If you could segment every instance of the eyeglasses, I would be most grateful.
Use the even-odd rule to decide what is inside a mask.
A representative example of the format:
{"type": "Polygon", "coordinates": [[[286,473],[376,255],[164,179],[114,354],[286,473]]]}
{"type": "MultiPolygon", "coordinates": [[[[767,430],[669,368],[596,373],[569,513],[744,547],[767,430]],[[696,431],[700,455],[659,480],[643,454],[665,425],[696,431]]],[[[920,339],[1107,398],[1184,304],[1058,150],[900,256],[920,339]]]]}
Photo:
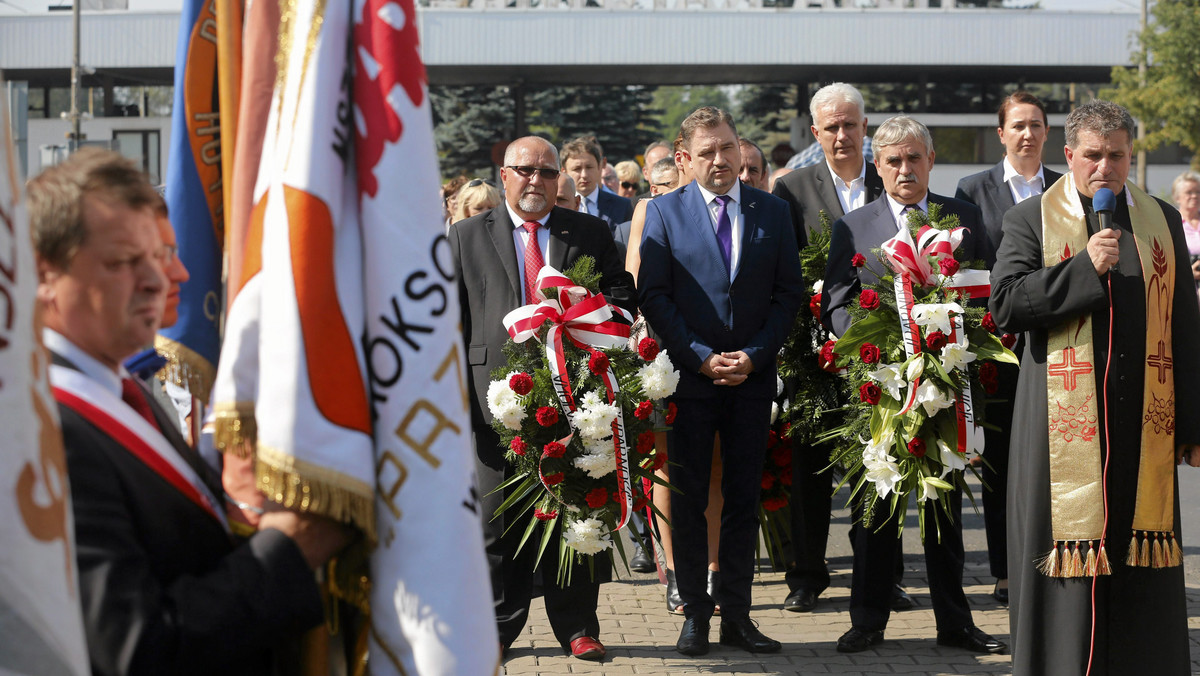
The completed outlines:
{"type": "Polygon", "coordinates": [[[640,186],[638,183],[622,181],[620,183],[621,188],[628,190],[634,189],[640,186]]]}
{"type": "Polygon", "coordinates": [[[531,178],[535,172],[544,180],[557,180],[560,174],[560,170],[552,168],[524,166],[514,166],[510,165],[506,167],[511,169],[524,178],[531,178]]]}
{"type": "Polygon", "coordinates": [[[491,187],[496,187],[495,183],[489,179],[473,179],[463,187],[471,188],[486,184],[491,187]]]}

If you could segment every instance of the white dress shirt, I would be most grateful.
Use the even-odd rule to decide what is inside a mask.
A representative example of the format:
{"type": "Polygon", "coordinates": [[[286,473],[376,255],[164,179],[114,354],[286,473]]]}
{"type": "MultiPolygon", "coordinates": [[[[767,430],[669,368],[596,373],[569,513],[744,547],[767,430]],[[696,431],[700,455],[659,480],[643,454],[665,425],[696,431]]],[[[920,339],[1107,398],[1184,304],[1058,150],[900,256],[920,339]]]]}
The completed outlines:
{"type": "Polygon", "coordinates": [[[96,359],[89,355],[67,338],[53,329],[43,328],[42,335],[43,343],[47,349],[59,355],[76,367],[85,375],[98,383],[108,390],[118,398],[122,398],[123,391],[122,379],[130,376],[129,372],[122,365],[115,371],[96,359]]]}
{"type": "MultiPolygon", "coordinates": [[[[524,228],[525,219],[518,215],[506,201],[504,203],[514,227],[513,236],[520,283],[519,285],[522,304],[526,304],[530,302],[525,296],[525,272],[524,268],[526,247],[530,235],[524,228]]],[[[542,255],[543,264],[548,264],[548,252],[549,232],[546,226],[549,217],[549,213],[537,221],[540,225],[536,232],[538,245],[542,255]]]]}
{"type": "MultiPolygon", "coordinates": [[[[726,207],[726,213],[731,225],[730,279],[735,278],[740,258],[740,248],[742,224],[740,204],[740,181],[735,181],[732,188],[725,194],[731,198],[726,207]]],[[[716,194],[707,190],[697,180],[696,185],[705,201],[710,218],[714,233],[716,232],[718,225],[717,221],[720,204],[715,200],[716,194]]]]}
{"type": "Polygon", "coordinates": [[[1023,201],[1035,195],[1041,194],[1044,189],[1044,179],[1043,166],[1039,165],[1038,173],[1032,178],[1027,180],[1014,168],[1007,157],[1003,160],[1004,171],[1003,180],[1009,187],[1015,204],[1019,204],[1023,201]]]}
{"type": "Polygon", "coordinates": [[[580,198],[580,202],[579,211],[595,216],[599,217],[598,200],[599,189],[595,189],[588,197],[578,193],[577,194],[580,198]]]}
{"type": "Polygon", "coordinates": [[[847,183],[835,172],[831,164],[826,163],[833,181],[834,186],[844,213],[848,213],[866,204],[865,178],[865,158],[858,177],[847,183]]]}
{"type": "MultiPolygon", "coordinates": [[[[898,203],[890,194],[884,193],[884,194],[896,224],[898,233],[901,228],[908,226],[907,225],[906,213],[902,218],[902,212],[907,205],[898,203]]],[[[928,213],[928,191],[917,204],[912,205],[925,213],[928,213]]]]}

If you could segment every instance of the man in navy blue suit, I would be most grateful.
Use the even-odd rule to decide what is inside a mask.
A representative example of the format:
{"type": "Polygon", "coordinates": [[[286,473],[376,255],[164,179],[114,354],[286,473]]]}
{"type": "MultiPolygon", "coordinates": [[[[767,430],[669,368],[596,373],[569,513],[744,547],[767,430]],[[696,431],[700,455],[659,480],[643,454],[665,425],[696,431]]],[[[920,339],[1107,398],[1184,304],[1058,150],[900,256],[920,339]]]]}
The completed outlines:
{"type": "Polygon", "coordinates": [[[778,652],[781,644],[763,635],[749,618],[760,484],[770,419],[771,401],[776,392],[776,355],[802,302],[803,285],[788,208],[783,200],[739,182],[741,159],[735,123],[726,111],[705,106],[692,113],[681,125],[681,151],[696,180],[648,203],[642,244],[639,289],[642,313],[662,340],[681,377],[673,402],[679,411],[667,438],[672,460],[671,481],[679,490],[671,499],[676,575],[686,618],[675,648],[684,655],[703,655],[709,650],[709,626],[715,603],[722,607],[720,642],[754,652],[778,652]],[[718,557],[723,580],[714,600],[707,592],[707,505],[713,445],[718,434],[721,440],[723,506],[718,557]]]}
{"type": "Polygon", "coordinates": [[[604,220],[616,239],[616,230],[619,225],[632,220],[633,208],[632,204],[628,199],[601,189],[601,171],[607,164],[601,147],[595,136],[583,136],[568,142],[561,148],[560,157],[563,170],[575,181],[576,189],[581,199],[580,210],[604,220]]]}
{"type": "MultiPolygon", "coordinates": [[[[916,209],[927,212],[931,205],[940,205],[942,216],[956,215],[966,230],[956,257],[964,261],[983,259],[990,268],[995,256],[981,222],[980,211],[974,204],[929,193],[928,183],[935,156],[931,134],[922,123],[901,114],[882,123],[873,137],[875,167],[883,181],[884,195],[834,222],[821,302],[822,323],[838,337],[851,326],[847,307],[860,292],[863,280],[874,280],[885,273],[885,266],[873,252],[907,225],[907,212],[916,209]],[[856,252],[866,257],[866,266],[857,269],[851,262],[856,252]]],[[[1008,646],[976,628],[962,586],[964,555],[961,525],[961,494],[957,489],[949,495],[950,518],[938,511],[935,500],[924,503],[927,539],[923,542],[937,631],[937,643],[984,653],[1003,653],[1008,646]]],[[[882,642],[891,609],[894,556],[899,543],[898,512],[883,523],[856,529],[850,608],[852,627],[837,642],[838,652],[858,653],[882,642]]]]}

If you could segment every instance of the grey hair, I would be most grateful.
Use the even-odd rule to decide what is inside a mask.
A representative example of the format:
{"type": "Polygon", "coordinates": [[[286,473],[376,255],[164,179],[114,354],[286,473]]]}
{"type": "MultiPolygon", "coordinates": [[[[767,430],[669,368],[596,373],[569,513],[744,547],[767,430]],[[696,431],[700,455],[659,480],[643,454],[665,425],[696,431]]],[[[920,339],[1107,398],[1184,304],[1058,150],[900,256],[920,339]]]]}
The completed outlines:
{"type": "Polygon", "coordinates": [[[539,142],[551,151],[554,159],[555,166],[559,165],[558,152],[556,147],[547,140],[539,136],[535,136],[531,135],[517,139],[508,145],[505,151],[504,160],[506,167],[516,161],[517,148],[531,140],[539,142]]]}
{"type": "Polygon", "coordinates": [[[1193,182],[1200,185],[1200,174],[1189,169],[1182,173],[1173,180],[1171,192],[1173,198],[1177,194],[1181,186],[1186,183],[1193,182]]]}
{"type": "Polygon", "coordinates": [[[1107,101],[1095,100],[1079,106],[1068,115],[1064,127],[1067,146],[1073,149],[1078,148],[1079,132],[1084,131],[1096,134],[1102,138],[1107,138],[1117,131],[1125,130],[1131,143],[1135,134],[1135,123],[1129,112],[1123,106],[1107,101]]]}
{"type": "Polygon", "coordinates": [[[934,149],[932,137],[927,127],[915,119],[905,115],[898,115],[887,120],[878,127],[871,140],[874,154],[877,158],[882,155],[881,148],[897,145],[911,138],[921,141],[925,146],[927,153],[933,153],[934,149]]]}
{"type": "Polygon", "coordinates": [[[652,182],[661,182],[660,179],[668,172],[678,174],[678,170],[675,164],[673,157],[665,157],[658,161],[651,167],[650,176],[652,182]]]}
{"type": "Polygon", "coordinates": [[[837,82],[819,89],[812,97],[810,101],[810,114],[815,126],[818,111],[827,108],[835,106],[840,103],[850,103],[855,105],[861,117],[865,117],[865,104],[861,93],[854,87],[845,83],[837,82]]]}

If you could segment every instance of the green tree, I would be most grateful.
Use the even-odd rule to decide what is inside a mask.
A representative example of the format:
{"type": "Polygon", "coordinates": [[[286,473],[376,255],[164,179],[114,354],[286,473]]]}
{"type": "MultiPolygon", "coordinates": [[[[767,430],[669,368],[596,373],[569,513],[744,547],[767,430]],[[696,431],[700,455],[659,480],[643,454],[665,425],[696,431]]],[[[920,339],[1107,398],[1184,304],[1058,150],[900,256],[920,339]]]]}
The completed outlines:
{"type": "Polygon", "coordinates": [[[796,114],[796,86],[781,84],[770,85],[748,85],[739,89],[734,96],[735,111],[734,115],[740,136],[758,143],[767,153],[776,143],[788,141],[790,134],[790,121],[796,114]]]}
{"type": "MultiPolygon", "coordinates": [[[[1178,143],[1193,153],[1192,168],[1200,170],[1200,52],[1200,0],[1158,0],[1154,5],[1146,27],[1138,36],[1139,45],[1145,48],[1148,60],[1145,85],[1141,83],[1137,69],[1114,67],[1111,77],[1116,88],[1103,90],[1100,95],[1124,106],[1146,125],[1146,136],[1137,149],[1152,150],[1171,142],[1178,143]]],[[[1133,59],[1136,63],[1143,57],[1136,51],[1133,59]]]]}
{"type": "Polygon", "coordinates": [[[567,141],[582,135],[595,135],[611,164],[638,156],[650,142],[661,137],[654,105],[654,88],[638,86],[574,86],[548,88],[530,92],[527,101],[530,129],[544,135],[560,146],[567,141]]]}
{"type": "Polygon", "coordinates": [[[673,141],[679,130],[682,121],[692,112],[698,108],[709,105],[732,111],[731,103],[728,95],[718,87],[710,86],[685,85],[659,87],[653,98],[655,108],[662,111],[659,116],[659,126],[662,131],[663,139],[668,142],[673,141]]]}
{"type": "Polygon", "coordinates": [[[492,167],[491,155],[493,144],[513,139],[515,121],[511,95],[507,87],[452,86],[433,86],[430,91],[435,128],[435,139],[440,159],[441,171],[444,176],[453,176],[461,173],[472,174],[492,167]]]}

